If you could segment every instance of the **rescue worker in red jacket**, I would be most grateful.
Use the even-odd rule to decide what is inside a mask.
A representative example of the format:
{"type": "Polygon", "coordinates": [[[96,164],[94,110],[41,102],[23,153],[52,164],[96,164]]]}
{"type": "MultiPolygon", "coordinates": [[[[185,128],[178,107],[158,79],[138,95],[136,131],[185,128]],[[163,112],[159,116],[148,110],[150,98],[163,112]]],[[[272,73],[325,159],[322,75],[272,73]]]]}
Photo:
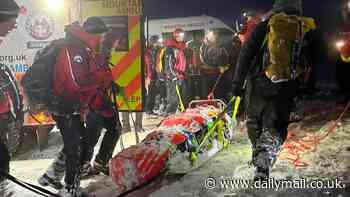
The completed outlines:
{"type": "Polygon", "coordinates": [[[184,40],[185,33],[183,29],[177,29],[173,32],[172,39],[166,41],[165,44],[164,55],[162,59],[163,65],[162,72],[165,76],[167,93],[167,105],[165,111],[166,114],[175,113],[179,105],[182,109],[186,104],[187,97],[186,90],[186,83],[185,83],[187,67],[187,63],[185,53],[186,44],[184,40]]]}
{"type": "MultiPolygon", "coordinates": [[[[74,197],[83,195],[79,190],[80,180],[80,170],[82,165],[84,153],[89,145],[88,133],[85,129],[83,121],[89,115],[88,111],[99,111],[101,108],[101,102],[108,100],[105,93],[106,89],[110,87],[113,81],[111,73],[107,67],[107,61],[110,53],[102,53],[105,36],[104,32],[108,31],[106,25],[101,25],[99,21],[95,16],[87,20],[86,23],[92,22],[97,23],[95,27],[100,34],[96,35],[90,33],[88,28],[83,29],[79,24],[74,23],[66,27],[66,36],[71,42],[62,49],[58,57],[55,69],[60,69],[59,65],[66,64],[72,64],[73,72],[85,72],[81,70],[84,67],[80,64],[86,64],[86,68],[90,64],[97,64],[97,67],[101,67],[106,68],[90,72],[92,74],[88,76],[82,76],[76,73],[77,79],[82,84],[88,84],[87,89],[82,89],[80,97],[81,108],[77,111],[73,111],[60,115],[56,115],[55,119],[62,135],[64,144],[63,150],[55,160],[48,170],[38,181],[43,185],[51,185],[58,189],[61,187],[60,182],[63,172],[65,172],[65,185],[59,194],[65,197],[74,197]],[[98,91],[98,94],[91,91],[91,89],[98,91]]],[[[63,76],[56,74],[53,79],[60,80],[61,83],[54,84],[54,90],[59,93],[65,91],[70,91],[63,89],[65,81],[59,78],[63,76]]],[[[57,70],[55,73],[59,73],[57,70]]]]}
{"type": "Polygon", "coordinates": [[[200,32],[202,31],[196,31],[198,32],[193,32],[193,39],[187,42],[187,46],[186,55],[190,57],[188,59],[191,61],[188,63],[189,67],[188,76],[188,94],[189,100],[197,99],[196,100],[202,99],[206,99],[209,92],[205,89],[207,89],[204,84],[206,84],[206,78],[203,74],[203,69],[202,69],[204,66],[200,58],[200,49],[203,44],[204,37],[204,33],[200,32]]]}
{"type": "MultiPolygon", "coordinates": [[[[108,96],[108,98],[98,97],[94,104],[94,110],[90,111],[87,117],[86,124],[86,128],[88,136],[88,145],[85,151],[82,160],[83,165],[83,174],[85,169],[85,175],[94,175],[100,173],[100,172],[106,175],[109,175],[109,161],[112,157],[113,152],[121,134],[122,127],[120,122],[118,110],[116,107],[116,103],[111,103],[108,96]],[[93,157],[94,148],[97,143],[103,129],[107,129],[103,137],[98,153],[97,153],[92,166],[90,166],[91,161],[93,157]]],[[[106,34],[105,39],[103,43],[103,49],[102,53],[107,54],[111,54],[110,49],[114,50],[120,46],[121,36],[117,30],[115,30],[106,34]]],[[[95,26],[93,23],[91,28],[88,28],[89,24],[87,24],[88,20],[84,25],[84,29],[88,32],[94,34],[100,33],[94,31],[95,26]]],[[[114,88],[110,89],[115,95],[122,91],[121,87],[113,83],[113,87],[114,88]]],[[[103,21],[100,21],[99,24],[103,25],[103,21]]]]}
{"type": "MultiPolygon", "coordinates": [[[[18,131],[20,132],[23,120],[22,105],[21,98],[19,94],[19,90],[16,83],[15,79],[10,70],[6,65],[0,64],[0,189],[1,187],[1,182],[4,180],[1,174],[2,172],[9,173],[10,168],[9,167],[10,155],[10,151],[17,147],[19,145],[19,141],[14,136],[19,133],[15,133],[18,131]]],[[[0,191],[0,196],[2,196],[2,191],[0,191]]]]}
{"type": "Polygon", "coordinates": [[[161,80],[158,76],[157,69],[156,71],[157,62],[157,58],[161,49],[160,47],[159,36],[155,35],[149,39],[149,45],[146,50],[145,57],[146,72],[145,77],[146,75],[146,81],[148,84],[146,102],[146,113],[149,114],[154,114],[153,111],[155,107],[155,104],[156,96],[161,93],[161,87],[159,87],[159,80],[161,80]]]}
{"type": "MultiPolygon", "coordinates": [[[[6,139],[5,141],[2,137],[6,137],[6,132],[10,129],[9,126],[16,118],[17,114],[21,108],[16,109],[16,105],[21,103],[17,103],[15,97],[19,95],[17,87],[15,89],[15,84],[11,83],[12,75],[8,68],[4,65],[0,65],[0,128],[0,189],[0,196],[5,196],[7,191],[7,185],[1,173],[8,173],[10,168],[10,156],[9,151],[5,143],[6,139]]],[[[10,20],[15,20],[19,12],[19,8],[15,2],[11,0],[2,0],[0,3],[0,24],[2,28],[0,31],[0,36],[4,36],[11,30],[12,26],[8,25],[10,20]],[[8,23],[5,25],[3,24],[8,23]]],[[[2,41],[0,38],[0,45],[2,41]]]]}

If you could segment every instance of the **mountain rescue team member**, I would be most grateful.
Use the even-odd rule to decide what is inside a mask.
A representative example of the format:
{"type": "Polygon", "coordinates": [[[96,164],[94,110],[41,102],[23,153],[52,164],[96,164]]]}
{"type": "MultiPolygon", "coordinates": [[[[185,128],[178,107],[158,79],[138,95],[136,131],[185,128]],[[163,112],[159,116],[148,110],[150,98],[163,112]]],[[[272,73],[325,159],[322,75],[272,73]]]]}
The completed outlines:
{"type": "Polygon", "coordinates": [[[207,66],[205,68],[203,65],[204,76],[208,93],[207,94],[209,98],[215,98],[220,99],[227,102],[230,99],[231,85],[230,81],[232,81],[237,59],[239,54],[240,48],[240,43],[238,38],[234,37],[232,33],[221,32],[220,30],[212,30],[207,33],[204,43],[201,48],[201,58],[202,62],[207,66]]]}
{"type": "MultiPolygon", "coordinates": [[[[122,127],[120,122],[118,110],[116,107],[116,103],[112,103],[109,99],[109,97],[98,97],[93,104],[93,109],[88,114],[86,121],[86,130],[88,138],[88,146],[83,151],[82,160],[83,166],[82,173],[82,177],[102,173],[109,176],[109,161],[112,157],[113,152],[121,134],[122,127]],[[94,150],[103,128],[107,130],[104,135],[98,152],[92,166],[90,164],[93,156],[94,150]]],[[[104,39],[100,53],[105,54],[111,54],[111,50],[115,50],[119,48],[122,43],[122,34],[116,30],[108,32],[104,37],[104,39]]],[[[83,27],[88,33],[96,35],[104,33],[107,28],[103,21],[99,18],[95,17],[91,17],[84,23],[83,27]]],[[[124,90],[116,84],[115,85],[114,93],[117,94],[124,90]]],[[[105,95],[109,95],[106,91],[105,95]]]]}
{"type": "MultiPolygon", "coordinates": [[[[19,96],[19,90],[11,85],[11,78],[15,76],[9,76],[6,74],[11,74],[10,70],[7,66],[0,63],[0,171],[3,172],[9,173],[9,166],[10,156],[8,148],[12,147],[8,147],[12,142],[6,145],[7,139],[10,137],[6,135],[15,135],[12,132],[17,121],[22,112],[21,107],[17,108],[17,103],[21,105],[21,103],[18,103],[16,97],[19,96]]],[[[0,184],[3,179],[0,173],[0,184]]]]}
{"type": "Polygon", "coordinates": [[[187,46],[186,55],[189,56],[187,59],[190,60],[188,64],[188,84],[187,82],[188,90],[188,94],[189,100],[196,99],[196,100],[203,99],[207,99],[208,93],[208,92],[203,84],[205,84],[208,79],[202,76],[202,71],[203,63],[201,62],[200,55],[200,49],[203,44],[204,36],[202,32],[200,31],[196,31],[198,32],[193,32],[193,39],[187,42],[186,44],[187,46]]]}
{"type": "Polygon", "coordinates": [[[233,90],[234,95],[239,96],[245,80],[247,78],[246,96],[247,114],[248,118],[247,123],[248,135],[251,142],[253,151],[252,164],[256,167],[255,180],[267,179],[287,136],[290,112],[293,105],[293,99],[296,95],[299,83],[297,74],[300,72],[300,66],[303,66],[304,62],[313,63],[317,61],[317,48],[315,45],[314,35],[315,23],[311,18],[299,17],[302,13],[302,0],[275,0],[271,15],[266,21],[259,23],[245,43],[242,48],[234,77],[233,90]],[[288,43],[292,44],[296,41],[294,37],[290,39],[280,35],[291,35],[302,40],[297,42],[298,50],[294,51],[296,56],[284,52],[281,56],[280,50],[270,50],[277,46],[268,41],[274,38],[281,39],[279,43],[285,43],[288,51],[288,43]],[[289,23],[294,25],[284,29],[279,27],[280,32],[275,31],[269,31],[269,28],[288,24],[289,20],[282,20],[291,17],[293,18],[294,23],[289,23]],[[272,62],[282,62],[287,59],[290,63],[290,66],[285,67],[283,72],[277,69],[272,62]],[[270,53],[278,54],[273,61],[262,57],[267,56],[266,51],[270,53]],[[301,20],[303,31],[298,31],[298,28],[301,20]],[[296,58],[291,62],[287,56],[296,58]],[[298,34],[298,32],[305,32],[304,36],[298,34]],[[291,15],[298,15],[297,19],[294,18],[291,15]],[[292,62],[297,62],[295,66],[292,62]]]}
{"type": "MultiPolygon", "coordinates": [[[[59,154],[60,159],[64,159],[65,171],[65,187],[60,191],[60,195],[67,197],[78,197],[83,195],[80,189],[80,171],[82,163],[82,158],[88,142],[87,139],[88,134],[85,129],[82,120],[85,115],[78,112],[74,112],[70,114],[64,114],[56,116],[56,119],[62,135],[64,144],[63,151],[63,156],[59,154]]],[[[69,45],[64,48],[70,52],[69,56],[58,56],[58,64],[67,63],[80,64],[84,63],[89,64],[96,63],[94,64],[104,65],[109,54],[97,53],[92,54],[90,50],[93,49],[103,49],[104,38],[104,34],[97,35],[93,35],[87,32],[90,29],[84,29],[76,23],[74,23],[66,27],[66,37],[70,39],[75,39],[81,44],[77,44],[73,47],[69,45]],[[79,50],[85,51],[87,52],[82,54],[76,51],[79,46],[79,50]],[[96,61],[88,61],[93,59],[96,61]]],[[[111,73],[107,69],[106,72],[96,73],[100,78],[96,78],[94,82],[101,88],[108,88],[113,81],[111,73]]],[[[101,25],[101,21],[96,17],[90,17],[85,23],[85,28],[96,25],[98,32],[105,32],[108,30],[105,25],[101,25]]],[[[83,100],[83,102],[87,102],[88,110],[99,110],[100,105],[95,104],[99,99],[105,101],[105,96],[102,90],[93,100],[83,100]]],[[[50,178],[55,178],[56,173],[54,169],[50,177],[50,173],[45,173],[50,178]]],[[[81,65],[76,65],[77,67],[81,67],[81,65]]],[[[83,112],[86,110],[82,110],[79,112],[83,112]]],[[[51,165],[55,165],[55,161],[54,163],[51,165]]]]}
{"type": "Polygon", "coordinates": [[[146,85],[148,86],[147,90],[146,103],[145,105],[146,109],[146,113],[150,115],[154,114],[153,110],[154,110],[155,106],[156,96],[160,94],[161,88],[162,87],[158,87],[160,78],[158,77],[157,66],[157,62],[159,53],[161,49],[161,44],[159,41],[159,36],[155,35],[154,35],[150,37],[149,41],[149,45],[146,50],[145,56],[146,74],[145,72],[146,80],[146,85]]]}
{"type": "Polygon", "coordinates": [[[187,101],[186,84],[185,80],[186,80],[187,63],[185,53],[186,43],[185,45],[184,39],[185,33],[183,29],[176,29],[172,34],[172,38],[166,41],[165,44],[164,53],[162,58],[163,66],[162,71],[164,74],[166,82],[167,98],[167,105],[165,110],[165,114],[175,113],[179,106],[185,106],[187,101]]]}
{"type": "MultiPolygon", "coordinates": [[[[6,173],[8,173],[10,168],[10,155],[7,147],[3,141],[1,137],[2,135],[3,129],[7,129],[7,125],[10,123],[6,121],[6,120],[10,111],[8,107],[9,102],[6,98],[2,97],[5,96],[2,94],[3,90],[1,90],[0,97],[0,132],[0,171],[6,173]]],[[[3,26],[3,24],[17,17],[19,10],[19,8],[15,2],[11,0],[0,1],[0,26],[3,26]]],[[[6,194],[6,186],[4,180],[4,179],[0,174],[0,196],[4,196],[4,191],[6,194]]],[[[2,30],[7,32],[10,30],[7,26],[6,28],[2,29],[2,30]]],[[[0,39],[0,45],[2,41],[0,39]]],[[[2,81],[1,84],[3,84],[2,81]]]]}

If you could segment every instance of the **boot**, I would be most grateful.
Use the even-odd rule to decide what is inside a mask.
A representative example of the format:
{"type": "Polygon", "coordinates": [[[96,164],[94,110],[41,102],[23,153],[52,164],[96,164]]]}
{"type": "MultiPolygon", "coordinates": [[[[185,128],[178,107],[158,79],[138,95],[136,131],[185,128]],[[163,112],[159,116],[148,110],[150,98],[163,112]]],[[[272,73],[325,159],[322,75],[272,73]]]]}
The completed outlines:
{"type": "Polygon", "coordinates": [[[107,165],[102,162],[100,162],[100,161],[96,159],[94,162],[93,167],[95,170],[99,172],[105,174],[103,175],[109,176],[109,167],[108,163],[107,165]]]}
{"type": "Polygon", "coordinates": [[[86,197],[89,195],[86,193],[81,191],[80,184],[80,176],[78,175],[76,175],[72,184],[66,184],[62,190],[60,190],[59,195],[63,197],[86,197]]]}
{"type": "Polygon", "coordinates": [[[260,167],[256,167],[256,169],[254,177],[254,181],[267,181],[269,178],[269,169],[265,169],[260,167]]]}
{"type": "Polygon", "coordinates": [[[59,190],[63,188],[63,186],[59,179],[53,178],[51,178],[47,175],[49,174],[44,173],[46,174],[43,174],[40,178],[39,176],[38,182],[40,185],[45,187],[48,186],[53,188],[57,190],[59,190]]]}
{"type": "Polygon", "coordinates": [[[15,193],[16,192],[12,191],[9,181],[5,180],[1,180],[3,181],[0,181],[0,196],[3,197],[15,197],[15,193]]]}
{"type": "Polygon", "coordinates": [[[86,179],[92,176],[98,175],[99,173],[100,172],[96,172],[93,167],[92,167],[90,163],[87,163],[83,165],[81,171],[81,179],[86,179]]]}
{"type": "Polygon", "coordinates": [[[84,192],[81,191],[80,188],[73,187],[69,186],[65,186],[59,193],[60,196],[65,197],[88,197],[88,194],[84,192]]]}
{"type": "Polygon", "coordinates": [[[107,176],[109,176],[109,168],[108,164],[106,165],[102,162],[97,159],[96,158],[92,165],[87,165],[83,166],[83,169],[81,175],[81,179],[86,179],[92,176],[95,176],[101,173],[107,176]]]}
{"type": "Polygon", "coordinates": [[[39,176],[38,183],[42,186],[48,186],[53,187],[53,188],[58,190],[62,189],[63,185],[62,186],[61,179],[63,178],[65,170],[65,156],[63,152],[61,151],[47,170],[40,178],[39,176]]]}

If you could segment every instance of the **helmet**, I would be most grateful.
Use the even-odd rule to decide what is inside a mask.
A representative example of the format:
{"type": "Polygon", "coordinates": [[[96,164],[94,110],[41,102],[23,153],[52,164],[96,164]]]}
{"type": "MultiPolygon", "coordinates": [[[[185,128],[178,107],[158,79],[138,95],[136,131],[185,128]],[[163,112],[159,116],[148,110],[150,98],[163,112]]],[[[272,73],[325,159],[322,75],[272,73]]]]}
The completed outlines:
{"type": "Polygon", "coordinates": [[[243,12],[243,17],[245,18],[252,17],[256,16],[256,13],[252,11],[247,11],[243,12]]]}
{"type": "Polygon", "coordinates": [[[97,17],[90,17],[84,22],[83,27],[84,28],[86,32],[93,34],[97,34],[104,33],[108,31],[108,28],[104,22],[103,22],[101,18],[97,17]]]}
{"type": "Polygon", "coordinates": [[[301,14],[302,10],[302,0],[274,0],[273,3],[273,9],[276,10],[280,10],[288,8],[296,9],[295,10],[300,12],[301,14]]]}
{"type": "Polygon", "coordinates": [[[152,35],[149,39],[149,43],[152,44],[153,44],[159,41],[159,36],[157,35],[152,35]]]}
{"type": "Polygon", "coordinates": [[[173,33],[173,38],[175,38],[175,39],[180,37],[184,37],[184,30],[180,28],[177,28],[173,33]]]}

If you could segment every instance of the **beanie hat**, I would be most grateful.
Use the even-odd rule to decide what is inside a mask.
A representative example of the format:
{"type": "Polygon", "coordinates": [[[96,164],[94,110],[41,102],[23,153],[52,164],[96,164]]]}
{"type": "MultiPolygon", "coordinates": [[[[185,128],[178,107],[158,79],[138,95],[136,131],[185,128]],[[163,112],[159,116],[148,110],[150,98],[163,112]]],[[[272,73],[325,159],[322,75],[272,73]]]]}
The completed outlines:
{"type": "Polygon", "coordinates": [[[154,44],[154,43],[158,42],[159,38],[159,36],[158,35],[154,35],[150,37],[149,42],[150,44],[154,44]]]}
{"type": "Polygon", "coordinates": [[[3,22],[8,20],[14,17],[17,17],[19,10],[19,8],[15,1],[11,0],[1,0],[0,3],[0,22],[3,22]]]}
{"type": "Polygon", "coordinates": [[[108,27],[106,25],[102,20],[101,18],[97,17],[90,17],[84,22],[83,27],[85,31],[92,34],[96,34],[103,33],[108,31],[108,27]]]}

